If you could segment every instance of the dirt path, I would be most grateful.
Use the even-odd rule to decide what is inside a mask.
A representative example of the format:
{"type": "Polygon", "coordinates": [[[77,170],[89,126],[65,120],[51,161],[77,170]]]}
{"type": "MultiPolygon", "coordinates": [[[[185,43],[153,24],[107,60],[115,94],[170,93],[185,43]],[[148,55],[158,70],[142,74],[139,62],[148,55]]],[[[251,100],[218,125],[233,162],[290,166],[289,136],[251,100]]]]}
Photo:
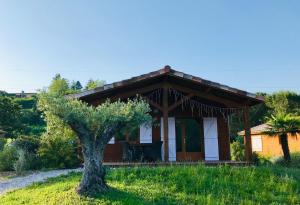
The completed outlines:
{"type": "Polygon", "coordinates": [[[39,172],[35,173],[22,177],[17,177],[5,180],[0,182],[0,195],[2,195],[8,191],[14,190],[16,189],[23,188],[36,182],[42,182],[49,178],[56,177],[61,175],[65,175],[71,172],[80,172],[83,170],[80,168],[76,169],[55,170],[43,172],[39,172]]]}

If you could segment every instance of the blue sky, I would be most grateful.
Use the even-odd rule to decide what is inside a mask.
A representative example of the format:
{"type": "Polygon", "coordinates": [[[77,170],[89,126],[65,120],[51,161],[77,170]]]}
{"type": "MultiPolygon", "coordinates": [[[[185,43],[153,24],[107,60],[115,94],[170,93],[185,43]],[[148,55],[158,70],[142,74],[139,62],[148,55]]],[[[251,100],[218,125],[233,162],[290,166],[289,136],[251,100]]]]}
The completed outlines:
{"type": "Polygon", "coordinates": [[[252,92],[262,91],[267,92],[273,92],[279,90],[292,90],[300,93],[300,1],[233,1],[214,1],[136,0],[116,1],[112,0],[82,1],[71,0],[27,1],[0,0],[0,90],[5,90],[9,92],[31,92],[48,85],[52,77],[57,73],[70,80],[80,80],[83,84],[90,78],[97,78],[112,82],[149,72],[161,68],[165,65],[171,65],[174,69],[252,92]]]}

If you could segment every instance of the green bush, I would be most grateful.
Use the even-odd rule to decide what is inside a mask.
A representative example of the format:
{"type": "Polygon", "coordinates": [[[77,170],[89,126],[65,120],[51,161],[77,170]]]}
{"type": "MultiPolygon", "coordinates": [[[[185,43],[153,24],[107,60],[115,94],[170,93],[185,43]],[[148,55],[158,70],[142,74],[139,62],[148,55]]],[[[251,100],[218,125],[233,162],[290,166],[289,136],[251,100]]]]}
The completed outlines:
{"type": "Polygon", "coordinates": [[[253,152],[252,155],[252,163],[255,165],[272,165],[271,160],[270,162],[270,158],[257,154],[259,153],[253,152]]]}
{"type": "Polygon", "coordinates": [[[5,146],[3,150],[3,151],[0,152],[0,171],[13,171],[14,169],[14,164],[15,162],[18,158],[18,154],[16,148],[13,146],[5,146]]]}
{"type": "Polygon", "coordinates": [[[14,98],[14,102],[15,102],[20,105],[23,109],[28,109],[33,108],[36,104],[36,98],[34,97],[29,97],[27,98],[14,98]]]}
{"type": "Polygon", "coordinates": [[[271,161],[273,164],[281,166],[284,166],[296,168],[300,168],[300,152],[295,152],[297,153],[291,153],[291,161],[292,162],[288,163],[284,160],[283,156],[277,157],[272,158],[271,161]]]}
{"type": "Polygon", "coordinates": [[[35,170],[41,168],[41,164],[39,159],[37,155],[33,153],[30,153],[21,149],[17,151],[18,153],[18,158],[15,162],[14,165],[14,169],[18,175],[22,174],[24,171],[31,170],[35,170]]]}
{"type": "Polygon", "coordinates": [[[41,159],[43,167],[48,168],[71,168],[79,166],[79,159],[77,155],[77,146],[78,148],[76,137],[47,136],[43,136],[41,140],[41,144],[38,153],[41,159]]]}
{"type": "Polygon", "coordinates": [[[0,138],[0,151],[3,151],[5,145],[7,141],[5,138],[0,138]]]}
{"type": "Polygon", "coordinates": [[[40,145],[40,139],[38,137],[34,136],[19,136],[13,143],[13,145],[19,150],[24,150],[26,152],[33,153],[37,153],[37,151],[40,145]]]}
{"type": "Polygon", "coordinates": [[[21,150],[18,150],[18,157],[17,161],[14,164],[14,170],[15,170],[17,175],[19,175],[23,173],[26,169],[26,162],[25,151],[21,150]]]}
{"type": "Polygon", "coordinates": [[[245,160],[245,150],[244,143],[243,145],[240,141],[236,141],[232,143],[231,144],[231,159],[237,161],[241,161],[245,160]]]}
{"type": "Polygon", "coordinates": [[[44,125],[27,125],[24,129],[24,131],[23,129],[25,135],[40,136],[45,132],[46,128],[44,125]]]}

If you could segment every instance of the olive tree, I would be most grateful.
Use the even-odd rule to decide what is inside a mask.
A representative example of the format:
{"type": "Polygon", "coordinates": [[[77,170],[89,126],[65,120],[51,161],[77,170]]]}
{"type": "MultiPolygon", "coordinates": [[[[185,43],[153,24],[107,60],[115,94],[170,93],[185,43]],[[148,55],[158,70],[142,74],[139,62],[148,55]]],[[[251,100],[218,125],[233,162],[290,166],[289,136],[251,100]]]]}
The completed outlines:
{"type": "Polygon", "coordinates": [[[144,123],[150,122],[150,115],[148,114],[150,110],[149,105],[144,101],[140,99],[130,100],[126,102],[117,101],[112,103],[108,101],[96,107],[90,106],[86,103],[78,100],[52,96],[43,92],[40,96],[40,105],[44,112],[52,113],[54,115],[58,117],[74,131],[78,137],[81,145],[84,161],[84,169],[83,176],[77,191],[80,195],[93,195],[108,190],[108,187],[105,181],[105,170],[102,165],[103,157],[103,152],[106,145],[115,134],[121,130],[138,126],[144,123]]]}

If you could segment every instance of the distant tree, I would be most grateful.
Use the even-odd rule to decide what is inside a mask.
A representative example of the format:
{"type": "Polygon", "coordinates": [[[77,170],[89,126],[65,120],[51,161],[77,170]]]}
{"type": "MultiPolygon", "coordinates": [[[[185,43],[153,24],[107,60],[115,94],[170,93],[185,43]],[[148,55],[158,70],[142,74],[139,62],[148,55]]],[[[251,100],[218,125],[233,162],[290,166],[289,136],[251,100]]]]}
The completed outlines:
{"type": "Polygon", "coordinates": [[[48,89],[49,92],[51,93],[55,93],[59,95],[63,95],[69,93],[70,89],[68,80],[64,78],[62,78],[60,74],[56,74],[51,83],[48,89]]]}
{"type": "Polygon", "coordinates": [[[11,99],[12,98],[6,97],[0,97],[0,130],[4,131],[6,137],[10,137],[12,138],[16,137],[18,132],[20,131],[21,127],[20,119],[21,115],[21,110],[20,106],[11,99]]]}
{"type": "Polygon", "coordinates": [[[46,114],[49,113],[58,117],[74,131],[78,137],[81,145],[84,159],[84,173],[80,184],[77,190],[79,194],[86,195],[94,195],[107,190],[108,187],[105,181],[105,170],[102,164],[104,148],[111,138],[119,131],[125,128],[129,128],[136,127],[143,123],[150,121],[150,116],[148,113],[150,110],[149,105],[145,102],[141,100],[128,100],[127,103],[118,101],[113,103],[107,102],[96,107],[93,107],[81,101],[52,96],[47,94],[42,94],[40,98],[41,106],[46,114]]]}
{"type": "Polygon", "coordinates": [[[71,85],[71,89],[75,91],[79,91],[83,88],[80,82],[78,81],[72,81],[71,85]]]}
{"type": "Polygon", "coordinates": [[[22,123],[22,127],[21,134],[24,135],[34,135],[39,136],[44,132],[45,126],[45,122],[42,117],[42,113],[37,108],[37,99],[36,95],[31,97],[21,98],[15,98],[14,101],[15,102],[20,105],[21,109],[21,110],[20,122],[22,123]]]}
{"type": "Polygon", "coordinates": [[[0,97],[8,96],[8,93],[4,91],[0,90],[0,97]]]}
{"type": "Polygon", "coordinates": [[[85,87],[85,90],[93,89],[97,87],[103,86],[105,83],[105,81],[104,80],[100,80],[96,79],[98,80],[89,79],[85,87]]]}
{"type": "Polygon", "coordinates": [[[277,136],[279,135],[280,142],[284,156],[284,160],[289,163],[291,160],[288,142],[288,134],[294,135],[299,132],[300,126],[300,118],[298,117],[293,116],[289,114],[280,113],[275,116],[270,116],[272,117],[268,118],[268,123],[269,127],[267,131],[265,131],[265,134],[267,134],[271,136],[277,136]]]}
{"type": "Polygon", "coordinates": [[[289,113],[293,114],[300,115],[300,95],[299,95],[296,93],[288,91],[279,91],[281,92],[276,92],[271,95],[267,95],[265,98],[265,102],[267,107],[270,109],[269,116],[272,115],[280,115],[285,113],[289,113]]]}

